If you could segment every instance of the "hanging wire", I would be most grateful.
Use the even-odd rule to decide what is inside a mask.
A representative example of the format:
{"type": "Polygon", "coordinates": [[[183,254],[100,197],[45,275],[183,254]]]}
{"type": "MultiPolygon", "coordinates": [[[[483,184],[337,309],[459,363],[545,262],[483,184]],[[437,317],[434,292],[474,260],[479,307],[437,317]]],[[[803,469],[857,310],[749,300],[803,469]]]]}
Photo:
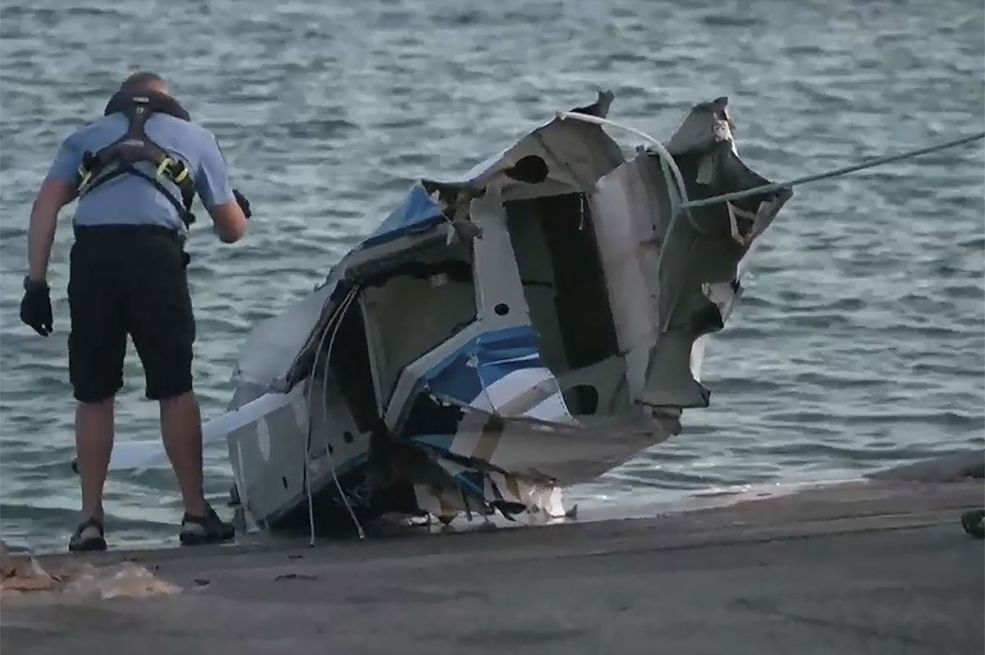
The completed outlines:
{"type": "MultiPolygon", "coordinates": [[[[322,382],[323,416],[327,421],[328,405],[327,384],[330,358],[334,345],[335,338],[341,325],[343,319],[350,306],[357,296],[358,287],[354,287],[343,303],[338,311],[338,318],[335,322],[326,352],[322,382]]],[[[365,533],[350,503],[347,495],[341,486],[329,441],[328,430],[325,431],[326,454],[328,458],[333,478],[338,492],[347,510],[361,540],[365,538],[365,533]]]]}
{"type": "Polygon", "coordinates": [[[310,482],[310,454],[313,420],[314,416],[311,407],[311,400],[314,383],[314,373],[320,351],[329,327],[334,318],[334,314],[327,322],[321,333],[315,353],[315,357],[312,367],[312,373],[307,379],[307,385],[305,391],[305,402],[308,409],[308,422],[304,452],[304,473],[305,487],[308,507],[309,529],[309,546],[315,546],[315,529],[313,507],[313,500],[310,482]]]}
{"type": "MultiPolygon", "coordinates": [[[[322,347],[334,322],[337,326],[341,321],[341,317],[344,310],[356,295],[358,288],[354,286],[339,304],[336,310],[329,318],[321,332],[315,353],[311,375],[309,376],[305,396],[305,401],[308,408],[308,425],[305,449],[305,469],[304,473],[308,511],[310,536],[309,541],[309,546],[315,546],[315,528],[313,506],[313,496],[311,491],[310,468],[310,452],[314,419],[314,413],[312,403],[312,395],[314,384],[314,377],[322,347]]],[[[334,464],[328,452],[333,475],[335,475],[334,464]]],[[[357,523],[357,529],[362,537],[362,528],[357,523]]],[[[329,365],[328,356],[325,357],[325,368],[329,365]]],[[[348,502],[343,494],[343,500],[348,506],[348,502]]]]}

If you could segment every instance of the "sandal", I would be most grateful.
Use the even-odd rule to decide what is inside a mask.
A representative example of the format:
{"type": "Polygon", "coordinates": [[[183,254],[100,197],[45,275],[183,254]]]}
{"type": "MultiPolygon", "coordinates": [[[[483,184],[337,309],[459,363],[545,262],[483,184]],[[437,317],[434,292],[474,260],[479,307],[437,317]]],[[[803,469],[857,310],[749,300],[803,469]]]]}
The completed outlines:
{"type": "Polygon", "coordinates": [[[179,538],[182,545],[197,545],[227,541],[233,538],[236,530],[232,524],[222,521],[212,507],[206,502],[207,514],[203,517],[196,516],[186,512],[183,517],[179,538]]]}
{"type": "Polygon", "coordinates": [[[94,518],[90,518],[78,525],[69,542],[69,549],[71,552],[88,551],[101,551],[106,550],[106,544],[104,536],[104,528],[102,522],[94,518]]]}

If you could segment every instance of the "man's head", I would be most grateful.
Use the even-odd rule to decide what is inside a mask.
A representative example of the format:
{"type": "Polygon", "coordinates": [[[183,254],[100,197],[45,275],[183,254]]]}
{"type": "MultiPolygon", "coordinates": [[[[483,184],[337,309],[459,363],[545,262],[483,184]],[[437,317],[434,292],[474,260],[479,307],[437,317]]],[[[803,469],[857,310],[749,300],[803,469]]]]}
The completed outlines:
{"type": "Polygon", "coordinates": [[[148,71],[141,71],[130,75],[121,84],[119,88],[112,96],[104,109],[104,115],[130,111],[126,108],[133,104],[134,99],[146,97],[152,101],[152,111],[170,114],[185,121],[191,120],[188,114],[172,95],[165,80],[158,74],[148,71]]]}
{"type": "Polygon", "coordinates": [[[119,90],[126,94],[136,94],[154,92],[171,95],[166,82],[159,74],[148,71],[142,71],[133,74],[126,78],[121,85],[119,90]]]}

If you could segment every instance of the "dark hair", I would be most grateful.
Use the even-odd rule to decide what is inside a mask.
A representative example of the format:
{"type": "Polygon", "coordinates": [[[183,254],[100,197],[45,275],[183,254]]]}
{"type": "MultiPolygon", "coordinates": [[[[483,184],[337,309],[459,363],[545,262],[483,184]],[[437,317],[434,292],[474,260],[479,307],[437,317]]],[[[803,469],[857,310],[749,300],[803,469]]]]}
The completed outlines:
{"type": "Polygon", "coordinates": [[[124,80],[120,87],[120,91],[127,93],[140,93],[149,91],[158,90],[154,87],[166,87],[166,82],[163,77],[153,72],[147,71],[141,71],[131,75],[124,80]]]}

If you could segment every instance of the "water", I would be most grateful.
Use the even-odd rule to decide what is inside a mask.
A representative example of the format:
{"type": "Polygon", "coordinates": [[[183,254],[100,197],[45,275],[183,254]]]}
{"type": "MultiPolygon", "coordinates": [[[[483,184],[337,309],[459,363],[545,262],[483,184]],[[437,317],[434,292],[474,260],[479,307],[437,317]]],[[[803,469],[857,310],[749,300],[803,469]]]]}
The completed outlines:
{"type": "MultiPolygon", "coordinates": [[[[740,152],[753,168],[772,179],[783,179],[983,129],[985,10],[980,3],[956,0],[847,2],[730,1],[484,2],[257,0],[68,2],[4,2],[0,17],[0,209],[0,471],[2,536],[10,545],[60,551],[75,522],[80,495],[69,464],[74,452],[66,358],[68,211],[60,225],[50,267],[57,332],[44,340],[19,323],[17,311],[25,266],[26,226],[33,195],[61,138],[101,109],[117,82],[132,69],[152,68],[167,76],[191,114],[214,131],[256,213],[248,240],[230,247],[218,242],[204,224],[193,229],[191,277],[200,333],[194,370],[206,418],[221,412],[231,393],[229,381],[239,346],[254,322],[272,315],[318,283],[337,259],[399,201],[415,176],[451,177],[508,144],[557,110],[592,101],[598,86],[616,91],[612,117],[666,139],[692,103],[727,94],[737,125],[740,152]]],[[[932,455],[983,446],[984,323],[983,143],[799,189],[769,233],[746,280],[746,294],[727,329],[710,343],[703,378],[712,391],[712,408],[687,412],[684,433],[575,493],[579,498],[610,507],[725,488],[844,477],[932,455]]],[[[169,470],[111,478],[107,487],[108,535],[113,546],[173,544],[181,509],[169,470]]],[[[143,399],[142,375],[131,346],[117,417],[117,440],[154,436],[157,408],[143,399]]],[[[222,447],[207,451],[208,493],[221,502],[231,482],[222,447]]]]}

